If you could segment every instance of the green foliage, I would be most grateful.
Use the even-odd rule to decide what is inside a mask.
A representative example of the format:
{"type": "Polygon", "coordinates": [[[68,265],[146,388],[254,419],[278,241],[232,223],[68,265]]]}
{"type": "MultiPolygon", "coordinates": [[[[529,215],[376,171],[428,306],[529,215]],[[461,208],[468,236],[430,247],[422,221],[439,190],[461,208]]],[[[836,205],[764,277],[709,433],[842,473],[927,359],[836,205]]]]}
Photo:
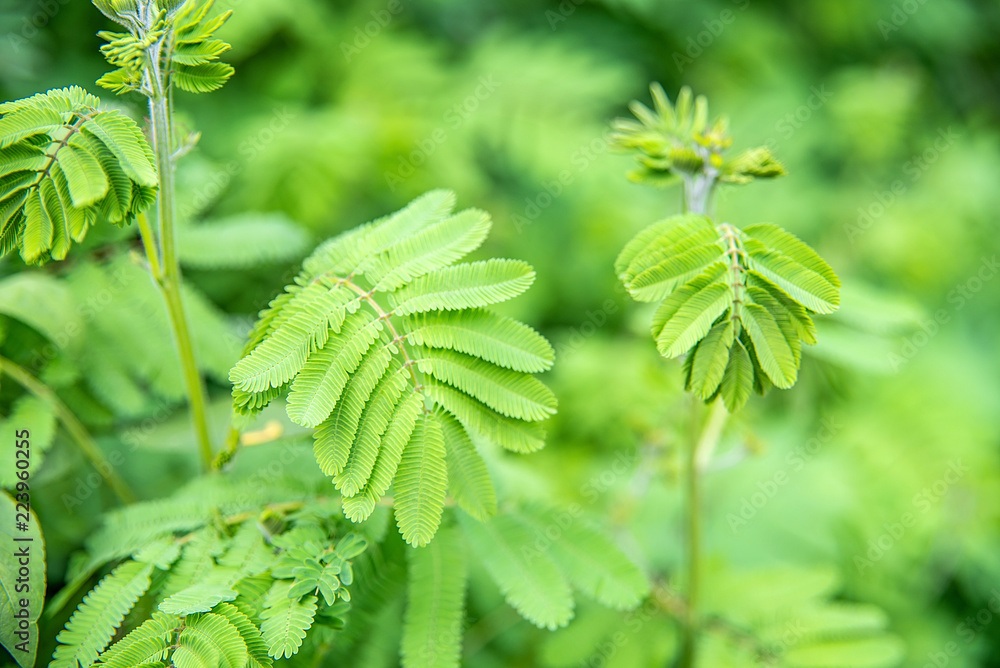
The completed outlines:
{"type": "Polygon", "coordinates": [[[204,224],[181,227],[178,231],[178,252],[183,266],[195,269],[244,269],[265,264],[288,262],[301,258],[307,250],[308,238],[301,228],[284,216],[276,214],[251,214],[232,217],[204,224]]]}
{"type": "MultiPolygon", "coordinates": [[[[594,0],[565,15],[552,3],[409,3],[358,53],[353,40],[379,7],[370,2],[249,0],[216,5],[237,10],[219,35],[235,46],[220,58],[235,64],[241,80],[207,99],[177,95],[177,132],[204,133],[198,149],[177,164],[182,211],[211,210],[204,228],[246,211],[286,211],[308,238],[323,238],[443,183],[507,222],[490,237],[488,253],[529,260],[539,274],[534,290],[501,310],[539,328],[559,349],[559,364],[546,380],[560,400],[560,414],[547,426],[547,449],[529,458],[499,456],[475,441],[505,513],[517,509],[525,497],[584,502],[613,529],[613,541],[640,561],[655,582],[673,585],[683,562],[673,524],[684,510],[674,482],[689,409],[677,374],[663,374],[646,324],[656,304],[619,311],[620,283],[606,270],[614,254],[641,225],[669,215],[674,196],[616,178],[629,159],[606,155],[602,127],[650,78],[712,90],[713,107],[730,111],[741,136],[762,140],[796,177],[722,192],[710,217],[742,227],[758,219],[778,222],[821,252],[844,280],[841,308],[831,316],[815,317],[817,345],[804,347],[797,389],[745,407],[728,427],[705,472],[707,558],[739,566],[824,561],[843,564],[844,586],[832,600],[878,602],[908,647],[902,666],[917,668],[956,639],[962,649],[949,668],[995,665],[999,642],[989,627],[966,646],[955,627],[995,601],[987,590],[998,579],[996,461],[997,280],[970,294],[965,284],[996,245],[997,99],[981,90],[1000,62],[995,11],[971,0],[925,3],[900,26],[894,0],[866,3],[731,2],[685,3],[594,0]],[[953,457],[973,467],[869,568],[851,562],[913,506],[914,494],[939,479],[953,457]],[[739,513],[759,490],[784,472],[789,476],[765,507],[739,513]],[[700,31],[725,25],[724,32],[691,61],[700,31]],[[501,85],[478,96],[479,76],[501,85]],[[729,515],[754,518],[734,530],[729,515]],[[475,92],[475,110],[459,103],[475,92]]],[[[191,473],[189,415],[173,399],[163,402],[160,377],[137,372],[175,355],[158,319],[104,344],[108,327],[97,328],[77,309],[104,292],[81,283],[65,301],[55,291],[19,291],[23,314],[0,317],[1,354],[32,369],[70,405],[106,451],[127,453],[121,471],[139,494],[152,499],[184,484],[191,473]],[[133,382],[97,401],[89,368],[126,368],[133,382]],[[138,347],[148,359],[119,364],[138,347]]],[[[600,608],[581,594],[570,626],[553,633],[535,631],[507,609],[468,545],[469,577],[462,664],[486,668],[511,665],[638,667],[671,665],[678,653],[675,614],[657,610],[658,594],[630,614],[600,608]]],[[[315,626],[288,665],[396,667],[406,605],[408,551],[394,530],[386,497],[360,529],[381,537],[357,569],[349,624],[332,635],[315,626]]],[[[93,33],[110,25],[86,3],[19,2],[1,9],[0,84],[6,100],[103,72],[93,33]]],[[[60,501],[88,473],[60,435],[33,478],[38,517],[45,528],[50,592],[63,591],[65,562],[112,500],[102,487],[68,513],[60,501]]],[[[211,265],[204,245],[187,280],[235,322],[288,281],[285,266],[260,264],[239,273],[211,265]]],[[[301,470],[316,469],[279,397],[245,433],[247,444],[279,440],[239,449],[222,475],[231,475],[250,462],[284,462],[292,451],[301,470]]],[[[97,224],[63,262],[47,265],[43,279],[64,288],[82,264],[105,266],[113,249],[139,248],[133,231],[97,224]]],[[[455,503],[464,509],[450,450],[443,538],[455,503]]],[[[768,666],[745,646],[708,665],[768,666]]],[[[24,393],[4,375],[0,416],[11,417],[24,393]]],[[[721,622],[748,594],[734,586],[711,608],[721,622]]],[[[39,665],[46,665],[57,628],[39,623],[39,665]]],[[[745,348],[724,374],[753,377],[753,364],[745,348]]],[[[10,255],[0,266],[1,281],[30,274],[10,255]]],[[[225,378],[234,359],[208,385],[210,396],[230,393],[225,378]]],[[[213,406],[211,424],[222,433],[230,406],[213,406]]],[[[141,601],[122,633],[149,614],[141,601]]],[[[138,96],[122,96],[119,102],[141,115],[138,96]]],[[[213,561],[214,540],[205,539],[198,554],[213,561]]],[[[703,648],[721,631],[709,618],[703,648]]],[[[725,634],[720,645],[745,644],[747,637],[725,634]]],[[[205,563],[192,551],[184,569],[205,563]]],[[[751,393],[743,380],[722,387],[751,393]]],[[[170,12],[181,2],[157,3],[170,12]]]]}
{"type": "Polygon", "coordinates": [[[626,609],[635,607],[648,593],[649,585],[643,573],[606,537],[587,526],[582,519],[566,512],[543,508],[530,508],[522,513],[499,515],[486,522],[472,521],[460,514],[461,526],[473,551],[478,556],[509,604],[528,620],[540,627],[553,629],[565,626],[573,616],[574,607],[573,588],[611,607],[626,609]]]}
{"type": "MultiPolygon", "coordinates": [[[[128,254],[109,254],[99,262],[82,258],[59,276],[34,271],[24,272],[0,279],[0,313],[32,328],[45,338],[58,354],[63,369],[57,384],[73,386],[114,415],[126,418],[141,418],[182,397],[182,381],[162,299],[143,268],[128,254]]],[[[192,316],[192,335],[202,370],[210,377],[225,383],[230,367],[239,358],[240,340],[232,321],[194,287],[186,284],[182,294],[186,306],[192,316]]],[[[37,453],[41,455],[50,441],[39,439],[37,453]]],[[[41,464],[40,455],[32,463],[41,464]]]]}
{"type": "Polygon", "coordinates": [[[408,600],[401,651],[403,667],[457,668],[460,664],[463,613],[468,574],[464,546],[454,530],[446,529],[425,549],[409,551],[409,575],[408,600]]]}
{"type": "Polygon", "coordinates": [[[631,107],[642,124],[620,120],[618,142],[626,148],[638,149],[647,168],[656,161],[657,168],[684,181],[686,199],[700,211],[667,218],[643,230],[626,245],[616,261],[615,270],[634,300],[660,304],[653,317],[652,334],[660,354],[669,359],[684,356],[685,387],[709,403],[720,397],[731,413],[744,405],[752,390],[763,395],[772,385],[786,390],[797,381],[803,343],[816,344],[816,328],[811,315],[833,313],[840,305],[840,280],[824,259],[795,236],[772,224],[757,224],[739,228],[729,223],[716,223],[702,212],[716,182],[740,182],[784,172],[779,169],[748,167],[751,161],[743,156],[728,164],[720,156],[729,145],[724,118],[707,130],[705,98],[699,97],[692,111],[690,90],[683,89],[674,107],[659,86],[653,86],[656,114],[637,102],[631,107]],[[673,153],[687,151],[703,155],[704,161],[680,161],[673,153]]]}
{"type": "Polygon", "coordinates": [[[714,632],[710,634],[704,659],[706,665],[747,664],[757,661],[785,668],[816,668],[822,666],[842,666],[846,668],[890,668],[898,665],[903,656],[903,647],[898,638],[887,632],[888,619],[883,611],[874,606],[831,600],[841,585],[835,571],[821,568],[776,568],[748,571],[726,571],[713,574],[707,597],[707,605],[714,616],[714,632]]]}
{"type": "Polygon", "coordinates": [[[124,557],[128,558],[87,595],[59,636],[52,666],[133,666],[155,661],[165,665],[234,668],[271,666],[272,659],[296,655],[310,630],[338,628],[351,600],[348,587],[354,582],[352,564],[367,548],[367,540],[357,534],[337,534],[344,523],[329,509],[324,509],[302,482],[262,490],[255,484],[208,479],[197,481],[171,499],[137,504],[110,515],[103,530],[88,540],[88,554],[78,572],[83,581],[101,564],[124,557]],[[128,612],[139,613],[138,601],[145,593],[153,608],[148,619],[132,629],[121,628],[128,612]],[[116,634],[122,638],[108,648],[116,634]]]}
{"type": "Polygon", "coordinates": [[[244,358],[231,370],[236,410],[253,415],[288,388],[287,415],[298,424],[315,428],[315,452],[319,464],[345,498],[344,510],[353,522],[366,519],[394,480],[397,523],[407,543],[427,545],[439,526],[450,483],[460,503],[476,516],[486,517],[496,509],[492,485],[468,434],[518,452],[537,450],[544,439],[536,424],[555,413],[556,402],[552,393],[529,373],[548,369],[554,356],[550,345],[529,327],[483,309],[524,292],[535,277],[528,265],[510,259],[453,264],[484,242],[491,225],[486,213],[472,209],[452,215],[454,195],[437,190],[418,199],[402,211],[325,242],[307,259],[297,280],[264,311],[250,338],[244,358]],[[449,461],[455,480],[449,483],[449,461]]]}
{"type": "Polygon", "coordinates": [[[137,125],[118,111],[100,110],[100,100],[77,87],[48,91],[23,100],[0,104],[0,258],[16,248],[26,263],[37,264],[65,258],[73,241],[81,242],[96,220],[106,220],[120,226],[128,223],[153,203],[157,181],[152,152],[137,125]]]}
{"type": "Polygon", "coordinates": [[[108,0],[94,0],[94,4],[109,18],[126,27],[129,32],[121,33],[105,31],[98,34],[107,42],[100,50],[109,63],[117,69],[104,75],[97,83],[117,93],[140,92],[151,97],[164,92],[150,88],[144,76],[149,69],[159,73],[161,68],[167,72],[165,83],[190,93],[207,93],[221,88],[235,72],[232,66],[219,61],[220,56],[232,48],[229,44],[215,37],[215,33],[226,23],[232,14],[231,10],[209,18],[214,1],[188,0],[184,1],[160,0],[140,9],[136,2],[113,3],[108,0]]]}

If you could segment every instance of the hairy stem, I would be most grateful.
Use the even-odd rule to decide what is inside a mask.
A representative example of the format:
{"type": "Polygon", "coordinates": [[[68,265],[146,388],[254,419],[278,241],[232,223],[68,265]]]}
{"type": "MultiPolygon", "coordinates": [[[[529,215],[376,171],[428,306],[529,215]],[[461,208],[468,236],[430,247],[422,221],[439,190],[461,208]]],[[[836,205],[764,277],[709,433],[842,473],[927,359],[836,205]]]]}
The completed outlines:
{"type": "Polygon", "coordinates": [[[125,482],[116,472],[114,468],[108,461],[85,427],[76,416],[62,401],[53,390],[36,378],[24,368],[5,358],[0,357],[0,374],[5,374],[33,395],[50,406],[60,422],[83,453],[90,461],[122,502],[128,504],[135,502],[135,497],[125,482]]]}
{"type": "Polygon", "coordinates": [[[151,268],[156,267],[159,271],[157,283],[163,295],[180,360],[183,379],[203,469],[207,471],[212,470],[213,451],[207,417],[207,406],[205,385],[197,364],[191,333],[182,298],[182,279],[176,243],[176,212],[173,156],[172,119],[169,94],[170,87],[166,75],[161,73],[159,65],[161,59],[160,46],[157,45],[148,76],[154,86],[154,93],[150,100],[150,112],[153,129],[153,147],[156,158],[159,181],[159,189],[156,207],[160,248],[156,248],[144,242],[151,268]]]}

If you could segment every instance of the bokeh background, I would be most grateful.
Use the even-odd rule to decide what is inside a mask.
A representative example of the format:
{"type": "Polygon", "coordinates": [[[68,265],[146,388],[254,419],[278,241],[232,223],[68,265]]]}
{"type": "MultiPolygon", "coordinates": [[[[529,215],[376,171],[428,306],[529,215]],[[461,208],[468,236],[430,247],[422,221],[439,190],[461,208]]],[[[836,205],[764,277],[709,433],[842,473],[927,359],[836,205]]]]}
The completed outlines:
{"type": "MultiPolygon", "coordinates": [[[[293,219],[301,233],[275,240],[279,261],[246,269],[216,268],[205,248],[190,247],[187,275],[206,297],[195,310],[220,430],[228,415],[226,375],[252,316],[288,281],[296,261],[321,240],[391,211],[432,187],[455,189],[460,205],[485,208],[496,220],[484,254],[524,258],[538,270],[536,286],[508,310],[555,340],[559,359],[548,379],[561,401],[548,446],[538,455],[501,462],[504,498],[538,498],[581,506],[613,532],[621,546],[660,582],[671,583],[682,557],[677,452],[695,408],[681,390],[679,364],[660,360],[647,334],[648,311],[630,302],[611,270],[617,250],[640,228],[679,209],[679,193],[629,183],[630,158],[609,150],[608,123],[658,80],[672,96],[685,83],[709,98],[712,112],[730,115],[736,149],[767,143],[787,166],[788,177],[721,191],[717,215],[738,225],[772,220],[816,246],[844,279],[843,309],[822,322],[820,344],[810,351],[796,388],[755,399],[732,421],[706,486],[706,547],[717,582],[742,582],[739,573],[828,573],[832,596],[880,606],[905,649],[904,666],[1000,666],[1000,242],[1000,4],[992,0],[564,0],[560,3],[523,0],[219,0],[236,12],[225,30],[237,76],[216,95],[176,99],[183,125],[203,137],[183,164],[181,206],[191,226],[256,212],[293,219]]],[[[168,336],[153,293],[142,293],[135,263],[113,249],[135,244],[135,230],[97,230],[67,263],[45,270],[63,285],[64,303],[41,303],[27,326],[12,304],[0,305],[6,340],[0,352],[36,369],[85,420],[109,452],[130,452],[124,469],[149,498],[168,493],[195,471],[168,336]],[[34,362],[25,342],[102,290],[122,297],[88,324],[86,336],[34,362]]],[[[0,98],[14,99],[53,87],[92,84],[105,70],[95,32],[108,27],[100,14],[82,0],[10,0],[0,4],[0,98]]],[[[585,606],[571,628],[551,635],[505,615],[470,621],[465,663],[475,666],[663,665],[675,642],[670,624],[657,617],[620,643],[597,645],[629,620],[585,606]]],[[[58,590],[66,564],[111,498],[81,481],[82,460],[58,436],[37,473],[36,503],[48,537],[50,591],[58,590]]],[[[0,411],[9,416],[21,391],[8,382],[0,390],[0,411]]],[[[494,610],[496,594],[472,588],[472,610],[494,610]]],[[[712,594],[721,606],[739,603],[737,587],[712,594]]],[[[139,99],[104,97],[142,117],[139,99]]],[[[21,271],[16,261],[4,261],[0,279],[21,271]]]]}

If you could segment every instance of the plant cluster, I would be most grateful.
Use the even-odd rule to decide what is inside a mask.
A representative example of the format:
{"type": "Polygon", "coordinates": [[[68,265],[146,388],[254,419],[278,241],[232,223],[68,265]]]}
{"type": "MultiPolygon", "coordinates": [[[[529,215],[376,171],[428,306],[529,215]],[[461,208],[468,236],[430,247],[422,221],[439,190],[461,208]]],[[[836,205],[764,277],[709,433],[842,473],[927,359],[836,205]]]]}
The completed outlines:
{"type": "MultiPolygon", "coordinates": [[[[159,666],[253,668],[275,665],[365,665],[388,646],[405,668],[461,666],[471,586],[486,581],[493,599],[552,636],[555,666],[586,662],[595,642],[623,624],[655,644],[678,627],[677,666],[749,665],[890,667],[901,652],[879,609],[837,600],[838,577],[823,569],[736,571],[708,564],[702,553],[703,478],[724,435],[727,418],[757,393],[790,388],[798,378],[804,346],[817,343],[816,318],[838,310],[841,281],[820,254],[777,225],[721,222],[709,208],[716,186],[781,176],[785,170],[765,147],[726,157],[731,144],[725,117],[709,122],[706,100],[683,88],[675,104],[654,84],[652,109],[634,102],[635,119],[614,122],[616,144],[638,155],[634,180],[683,187],[685,209],[638,232],[613,267],[634,300],[655,305],[651,335],[662,358],[681,360],[685,388],[712,407],[704,421],[695,403],[689,418],[693,436],[684,446],[686,571],[665,581],[651,576],[585,515],[512,492],[510,462],[543,448],[557,397],[536,375],[552,369],[556,355],[548,339],[498,306],[529,290],[536,274],[526,262],[482,256],[493,221],[480,209],[455,210],[456,196],[448,190],[429,191],[399,211],[321,242],[245,334],[239,332],[209,298],[184,281],[181,269],[233,270],[299,260],[312,245],[298,227],[278,215],[245,215],[200,224],[179,214],[176,164],[200,139],[196,132],[181,136],[174,110],[175,92],[211,93],[229,81],[235,70],[220,59],[231,47],[217,36],[231,13],[214,13],[212,0],[93,0],[124,32],[103,31],[101,52],[114,69],[97,82],[116,93],[142,96],[149,108],[149,138],[137,122],[76,87],[0,105],[0,251],[37,267],[0,280],[0,310],[27,351],[55,345],[47,360],[0,358],[0,372],[27,391],[14,403],[12,422],[32,424],[35,472],[60,425],[121,500],[68,566],[65,586],[45,604],[48,619],[68,611],[50,665],[60,668],[159,666]],[[196,445],[203,470],[179,490],[141,503],[75,413],[84,411],[106,425],[155,416],[161,406],[186,401],[196,445]],[[228,437],[220,444],[210,423],[205,378],[232,390],[228,437]],[[138,227],[138,244],[124,232],[93,254],[70,255],[71,245],[104,224],[138,227]],[[93,333],[82,352],[69,330],[93,333]],[[262,416],[275,421],[255,432],[262,416]]],[[[0,594],[0,645],[12,649],[11,594],[0,594]]],[[[0,580],[6,593],[17,569],[6,543],[0,550],[0,580]]],[[[35,646],[28,657],[11,652],[23,668],[35,665],[35,646]]],[[[40,604],[30,622],[37,635],[40,604]]],[[[0,320],[0,344],[9,333],[0,320]]]]}

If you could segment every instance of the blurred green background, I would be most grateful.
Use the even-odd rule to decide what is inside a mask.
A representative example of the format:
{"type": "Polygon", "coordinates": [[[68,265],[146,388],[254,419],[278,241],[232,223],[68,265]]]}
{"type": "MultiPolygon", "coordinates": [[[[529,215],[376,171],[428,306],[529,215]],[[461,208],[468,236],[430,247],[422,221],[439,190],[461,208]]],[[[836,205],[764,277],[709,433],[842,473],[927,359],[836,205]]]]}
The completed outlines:
{"type": "MultiPolygon", "coordinates": [[[[237,76],[211,97],[177,96],[181,122],[203,138],[183,164],[181,207],[193,224],[253,211],[283,213],[298,223],[308,240],[288,239],[302,256],[318,241],[398,208],[431,187],[455,189],[461,207],[483,207],[496,221],[484,254],[524,258],[538,270],[537,286],[508,309],[557,342],[557,365],[548,378],[561,402],[547,448],[537,455],[503,461],[501,497],[577,503],[604,523],[655,579],[673,581],[681,556],[676,456],[693,409],[680,384],[680,365],[659,359],[646,331],[650,312],[630,302],[611,269],[617,250],[640,228],[679,209],[679,192],[632,185],[625,177],[631,159],[608,150],[608,123],[656,79],[673,95],[683,83],[709,98],[712,112],[730,115],[736,149],[767,143],[787,166],[789,177],[721,191],[717,215],[738,225],[772,220],[814,245],[844,279],[843,309],[825,322],[795,389],[753,400],[728,431],[716,466],[706,481],[706,547],[720,582],[745,569],[795,568],[837,573],[834,595],[881,606],[906,647],[905,666],[1000,666],[1000,288],[997,239],[1000,204],[1000,4],[992,0],[664,0],[462,1],[452,0],[219,0],[236,12],[225,30],[237,76]]],[[[90,370],[71,369],[60,354],[39,368],[111,450],[124,443],[163,461],[125,466],[151,497],[169,492],[192,472],[177,383],[135,380],[136,395],[88,385],[90,370]]],[[[0,97],[8,101],[53,87],[92,84],[106,70],[95,33],[109,26],[87,2],[9,0],[0,11],[0,97]]],[[[628,619],[584,608],[570,629],[551,635],[506,617],[470,621],[465,663],[475,666],[662,666],[674,643],[668,623],[638,624],[640,641],[597,647],[628,619]]],[[[253,315],[289,280],[293,261],[241,271],[191,267],[187,276],[210,298],[202,317],[234,333],[203,335],[219,362],[212,389],[225,422],[225,372],[253,315]]],[[[58,589],[68,556],[90,530],[104,500],[96,493],[68,511],[59,495],[76,493],[75,453],[58,443],[37,478],[48,490],[37,504],[49,542],[50,589],[58,589]]],[[[109,244],[136,234],[96,229],[67,265],[46,270],[60,276],[108,253],[109,244]]],[[[136,339],[167,336],[152,316],[133,323],[136,339]]],[[[497,602],[474,588],[470,605],[485,615],[497,602]]],[[[142,117],[139,99],[102,97],[142,117]]],[[[5,412],[19,391],[5,383],[0,404],[5,412]]],[[[156,356],[154,343],[135,341],[135,355],[156,356]]],[[[0,277],[21,269],[9,260],[0,265],[0,277]]],[[[101,354],[99,333],[84,344],[101,354]]]]}

